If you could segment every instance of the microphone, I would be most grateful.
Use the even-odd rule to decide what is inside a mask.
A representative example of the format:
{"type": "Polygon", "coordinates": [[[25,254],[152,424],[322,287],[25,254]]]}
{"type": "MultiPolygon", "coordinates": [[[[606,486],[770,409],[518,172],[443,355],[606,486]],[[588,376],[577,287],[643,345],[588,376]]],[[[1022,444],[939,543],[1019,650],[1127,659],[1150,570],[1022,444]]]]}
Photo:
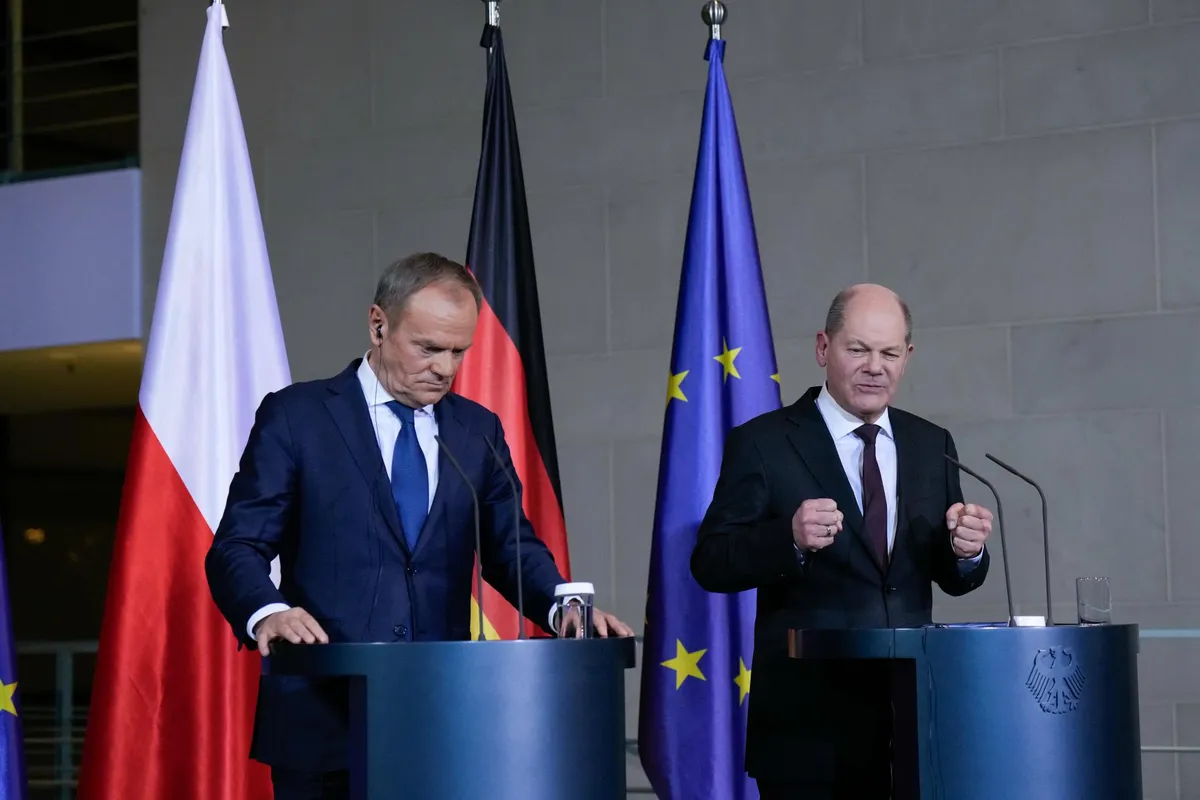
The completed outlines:
{"type": "Polygon", "coordinates": [[[514,536],[516,540],[517,578],[518,611],[519,617],[519,639],[526,639],[526,624],[523,601],[523,579],[521,553],[520,510],[521,506],[520,499],[515,479],[488,437],[484,435],[484,439],[496,462],[501,468],[513,491],[513,502],[514,536]]]}
{"type": "Polygon", "coordinates": [[[945,458],[961,470],[975,478],[986,486],[992,493],[996,501],[997,508],[998,530],[1000,537],[1005,578],[1005,588],[1010,626],[1014,626],[1015,618],[1011,587],[1011,582],[1004,531],[1002,504],[997,492],[992,484],[981,476],[947,454],[943,454],[945,458]]]}
{"type": "Polygon", "coordinates": [[[1011,466],[990,454],[984,456],[1007,471],[1034,487],[1040,495],[1042,508],[1042,520],[1047,611],[1047,626],[1053,626],[1053,609],[1051,597],[1050,552],[1048,541],[1047,504],[1046,498],[1042,489],[1035,481],[1019,472],[1011,466]]]}
{"type": "Polygon", "coordinates": [[[455,456],[440,437],[435,435],[435,439],[440,447],[471,492],[474,509],[475,545],[477,554],[476,579],[476,589],[478,616],[478,641],[485,641],[483,613],[482,568],[482,558],[479,503],[477,493],[455,456]]]}

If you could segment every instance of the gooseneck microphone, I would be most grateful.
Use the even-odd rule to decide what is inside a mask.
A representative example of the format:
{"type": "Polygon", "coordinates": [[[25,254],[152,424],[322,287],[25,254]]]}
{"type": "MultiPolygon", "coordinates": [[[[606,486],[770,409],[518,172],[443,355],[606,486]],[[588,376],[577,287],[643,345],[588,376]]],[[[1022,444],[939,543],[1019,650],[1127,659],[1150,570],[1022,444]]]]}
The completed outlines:
{"type": "Polygon", "coordinates": [[[440,437],[435,435],[435,439],[439,446],[470,491],[473,501],[475,542],[477,556],[476,575],[476,590],[478,614],[478,641],[485,641],[483,615],[482,559],[479,501],[476,490],[452,452],[440,437]]]}
{"type": "Polygon", "coordinates": [[[995,499],[997,508],[998,530],[1000,538],[1005,578],[1005,588],[1009,620],[1008,621],[1009,626],[1014,626],[1015,618],[1011,587],[1011,581],[1004,530],[1002,504],[997,492],[992,484],[980,475],[968,468],[948,454],[942,455],[959,469],[975,478],[986,486],[992,493],[995,499]]]}
{"type": "Polygon", "coordinates": [[[1040,495],[1042,508],[1042,523],[1047,612],[1047,626],[1053,626],[1053,608],[1051,596],[1051,580],[1050,551],[1048,541],[1048,518],[1046,497],[1041,487],[1035,481],[1019,472],[1011,466],[990,454],[984,456],[1007,471],[1034,487],[1040,495]]]}
{"type": "Polygon", "coordinates": [[[509,483],[513,493],[513,503],[514,537],[516,541],[517,587],[519,623],[519,639],[526,639],[526,622],[523,601],[523,576],[521,556],[521,541],[520,516],[521,502],[515,479],[488,437],[484,435],[484,439],[496,462],[500,467],[509,483]]]}

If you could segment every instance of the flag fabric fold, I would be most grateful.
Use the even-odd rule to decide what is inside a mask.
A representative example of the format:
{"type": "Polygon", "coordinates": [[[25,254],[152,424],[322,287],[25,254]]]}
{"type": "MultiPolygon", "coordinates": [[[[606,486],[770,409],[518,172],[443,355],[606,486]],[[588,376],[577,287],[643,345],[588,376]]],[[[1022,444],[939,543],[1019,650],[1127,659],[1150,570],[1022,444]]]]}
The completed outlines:
{"type": "MultiPolygon", "coordinates": [[[[481,150],[467,250],[467,263],[482,288],[484,299],[474,341],[455,378],[454,391],[487,407],[499,415],[523,491],[523,509],[538,536],[550,550],[564,579],[571,577],[529,220],[515,116],[500,27],[487,25],[480,45],[489,49],[481,150]]],[[[483,605],[487,638],[517,638],[518,613],[498,592],[485,583],[483,605]]],[[[478,615],[472,610],[472,637],[477,635],[478,615]]]]}
{"type": "Polygon", "coordinates": [[[724,41],[714,40],[707,45],[708,77],[675,322],[649,572],[639,718],[639,756],[656,795],[664,800],[741,799],[757,797],[755,785],[743,774],[747,707],[751,681],[755,593],[713,594],[703,591],[690,574],[690,559],[697,532],[718,479],[725,439],[729,429],[781,405],[780,388],[750,201],[733,108],[723,70],[724,41]]]}
{"type": "Polygon", "coordinates": [[[11,610],[4,553],[2,531],[0,531],[0,800],[24,800],[27,796],[19,683],[16,671],[16,653],[11,621],[11,610]]]}
{"type": "Polygon", "coordinates": [[[210,6],[191,104],[137,408],[110,575],[79,783],[80,800],[266,800],[272,796],[268,769],[248,759],[261,659],[253,650],[241,650],[209,594],[203,565],[257,408],[264,396],[291,382],[248,151],[223,40],[224,6],[210,6]]]}

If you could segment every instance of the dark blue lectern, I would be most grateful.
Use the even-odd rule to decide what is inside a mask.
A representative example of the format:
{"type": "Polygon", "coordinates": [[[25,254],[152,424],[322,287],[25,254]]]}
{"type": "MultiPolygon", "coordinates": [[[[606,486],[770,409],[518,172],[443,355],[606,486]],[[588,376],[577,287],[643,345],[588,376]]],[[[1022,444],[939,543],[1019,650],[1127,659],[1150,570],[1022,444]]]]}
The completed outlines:
{"type": "Polygon", "coordinates": [[[890,662],[896,723],[896,800],[1128,800],[1142,797],[1137,671],[1138,635],[1137,625],[1011,627],[1002,624],[936,625],[914,629],[832,630],[790,630],[789,655],[804,659],[876,659],[890,662]]]}
{"type": "Polygon", "coordinates": [[[360,800],[435,798],[507,800],[622,800],[626,797],[625,768],[624,671],[635,665],[635,642],[632,637],[603,639],[330,644],[324,645],[274,645],[266,666],[272,673],[324,677],[346,677],[349,687],[351,744],[351,797],[360,800]]]}

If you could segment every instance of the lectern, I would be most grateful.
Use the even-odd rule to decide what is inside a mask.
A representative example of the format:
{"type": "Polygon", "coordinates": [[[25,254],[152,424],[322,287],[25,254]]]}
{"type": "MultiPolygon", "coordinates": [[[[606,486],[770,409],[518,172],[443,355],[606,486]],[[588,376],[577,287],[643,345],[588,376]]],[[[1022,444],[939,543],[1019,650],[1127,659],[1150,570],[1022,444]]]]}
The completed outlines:
{"type": "Polygon", "coordinates": [[[900,682],[893,681],[893,699],[898,724],[895,739],[896,800],[1125,800],[1142,797],[1137,671],[1138,635],[1137,625],[1014,627],[1001,624],[932,625],[921,628],[852,630],[790,630],[789,655],[801,659],[875,659],[887,661],[900,682]]]}
{"type": "Polygon", "coordinates": [[[360,800],[396,800],[412,798],[440,798],[506,800],[625,800],[624,670],[635,666],[635,639],[629,638],[389,643],[273,644],[265,669],[277,674],[346,678],[349,688],[351,746],[351,797],[360,800]]]}

